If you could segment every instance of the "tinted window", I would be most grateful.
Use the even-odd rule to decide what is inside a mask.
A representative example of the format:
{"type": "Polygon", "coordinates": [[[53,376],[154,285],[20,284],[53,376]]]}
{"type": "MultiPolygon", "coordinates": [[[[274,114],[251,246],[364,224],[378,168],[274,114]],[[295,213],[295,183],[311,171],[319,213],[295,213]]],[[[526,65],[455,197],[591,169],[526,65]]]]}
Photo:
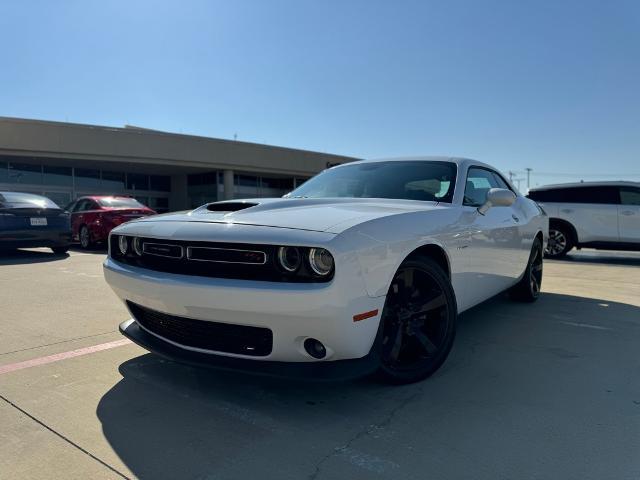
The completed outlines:
{"type": "Polygon", "coordinates": [[[102,188],[112,190],[110,191],[117,192],[125,189],[125,174],[120,172],[102,171],[102,188]]]}
{"type": "Polygon", "coordinates": [[[75,168],[75,187],[99,187],[100,183],[100,171],[98,170],[91,169],[75,168]]]}
{"type": "Polygon", "coordinates": [[[127,176],[127,189],[134,190],[149,190],[149,176],[142,174],[133,174],[129,173],[127,176]]]}
{"type": "Polygon", "coordinates": [[[106,197],[98,199],[98,203],[102,206],[106,207],[129,208],[143,208],[144,206],[134,198],[124,197],[106,197]]]}
{"type": "Polygon", "coordinates": [[[49,185],[72,186],[72,171],[71,167],[43,166],[43,178],[44,184],[49,185]]]}
{"type": "Polygon", "coordinates": [[[150,190],[159,191],[170,191],[170,177],[162,175],[150,175],[150,190]]]}
{"type": "Polygon", "coordinates": [[[7,183],[8,181],[8,166],[7,162],[4,162],[0,161],[0,183],[7,183]]]}
{"type": "Polygon", "coordinates": [[[619,204],[619,195],[616,187],[606,187],[586,186],[584,187],[572,187],[533,191],[529,193],[528,197],[534,200],[542,202],[575,203],[598,204],[619,204]]]}
{"type": "Polygon", "coordinates": [[[640,188],[626,187],[620,187],[620,203],[624,205],[640,205],[640,188]]]}
{"type": "Polygon", "coordinates": [[[504,182],[499,183],[497,175],[493,172],[489,170],[481,168],[475,168],[473,167],[468,170],[463,204],[470,206],[479,206],[485,203],[488,191],[492,188],[508,188],[504,182]]]}
{"type": "Polygon", "coordinates": [[[32,184],[42,184],[42,169],[41,165],[36,165],[17,163],[9,163],[8,179],[9,183],[32,184]]]}
{"type": "Polygon", "coordinates": [[[0,194],[0,205],[4,208],[32,208],[36,207],[43,208],[60,208],[51,200],[42,196],[24,193],[14,192],[4,192],[0,194]]]}
{"type": "Polygon", "coordinates": [[[88,201],[85,199],[80,199],[82,200],[78,200],[74,207],[73,212],[79,212],[88,210],[88,201]]]}
{"type": "Polygon", "coordinates": [[[413,200],[450,202],[453,196],[457,168],[454,163],[430,161],[389,161],[387,162],[368,162],[352,164],[326,170],[291,192],[290,197],[326,198],[335,197],[407,199],[413,200]]]}

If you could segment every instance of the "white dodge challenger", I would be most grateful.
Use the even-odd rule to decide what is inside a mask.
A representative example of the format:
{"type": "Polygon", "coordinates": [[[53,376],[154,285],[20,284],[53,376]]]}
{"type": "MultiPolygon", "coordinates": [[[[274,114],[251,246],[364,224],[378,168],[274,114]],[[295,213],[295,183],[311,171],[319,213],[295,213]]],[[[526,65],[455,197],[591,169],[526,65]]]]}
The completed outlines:
{"type": "Polygon", "coordinates": [[[112,231],[104,267],[105,279],[127,306],[132,318],[120,324],[121,333],[146,349],[181,362],[262,373],[318,379],[349,378],[376,372],[384,379],[394,383],[414,382],[429,376],[441,366],[452,348],[458,314],[507,289],[519,301],[537,300],[542,280],[542,253],[548,238],[548,218],[535,202],[520,195],[496,169],[475,160],[440,157],[353,162],[327,169],[284,197],[212,202],[192,211],[148,217],[121,225],[112,231]]]}

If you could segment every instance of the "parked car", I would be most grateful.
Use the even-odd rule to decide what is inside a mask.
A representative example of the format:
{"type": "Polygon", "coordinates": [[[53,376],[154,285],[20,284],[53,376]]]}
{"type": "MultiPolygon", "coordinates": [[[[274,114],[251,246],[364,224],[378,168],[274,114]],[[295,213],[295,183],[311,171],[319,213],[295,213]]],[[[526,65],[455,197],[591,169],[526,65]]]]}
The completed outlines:
{"type": "Polygon", "coordinates": [[[507,289],[516,300],[535,301],[540,294],[543,249],[547,239],[548,219],[536,203],[520,195],[498,171],[488,165],[465,159],[430,157],[412,160],[361,161],[333,167],[314,177],[284,198],[239,200],[209,203],[192,211],[142,219],[115,228],[110,236],[109,254],[104,264],[105,278],[134,316],[119,326],[123,334],[150,351],[185,362],[264,373],[321,378],[354,377],[376,371],[386,380],[398,383],[413,382],[429,376],[445,361],[453,342],[458,314],[507,289]]]}
{"type": "Polygon", "coordinates": [[[54,253],[61,254],[67,252],[71,240],[70,215],[48,198],[38,195],[27,193],[0,191],[0,248],[5,249],[41,247],[50,247],[54,253]]]}
{"type": "Polygon", "coordinates": [[[115,227],[128,221],[155,214],[156,212],[133,198],[124,196],[84,196],[69,204],[66,208],[71,214],[71,221],[73,240],[79,242],[82,248],[87,249],[96,243],[106,241],[111,230],[115,227]]]}
{"type": "Polygon", "coordinates": [[[530,199],[537,201],[548,214],[550,219],[549,242],[545,253],[548,257],[557,258],[563,257],[574,247],[619,250],[640,251],[640,182],[583,182],[581,183],[553,185],[531,189],[528,195],[530,199]]]}

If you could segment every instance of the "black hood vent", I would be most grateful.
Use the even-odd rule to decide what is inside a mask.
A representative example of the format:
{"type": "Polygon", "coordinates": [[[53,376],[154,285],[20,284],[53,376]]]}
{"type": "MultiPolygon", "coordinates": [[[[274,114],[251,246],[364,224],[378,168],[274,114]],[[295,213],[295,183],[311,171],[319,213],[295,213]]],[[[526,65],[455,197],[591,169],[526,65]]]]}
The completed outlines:
{"type": "Polygon", "coordinates": [[[217,202],[206,205],[206,209],[211,212],[233,212],[253,207],[258,205],[258,203],[248,202],[217,202]]]}

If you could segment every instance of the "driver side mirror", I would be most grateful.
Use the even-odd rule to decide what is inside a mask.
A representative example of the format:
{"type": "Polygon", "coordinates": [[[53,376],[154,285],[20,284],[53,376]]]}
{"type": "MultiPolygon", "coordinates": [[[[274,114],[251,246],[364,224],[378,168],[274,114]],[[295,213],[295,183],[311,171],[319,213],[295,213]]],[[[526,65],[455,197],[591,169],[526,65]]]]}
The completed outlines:
{"type": "Polygon", "coordinates": [[[481,215],[485,215],[488,210],[492,207],[496,206],[497,207],[504,206],[502,207],[510,206],[514,203],[516,199],[516,195],[511,191],[507,189],[497,188],[491,188],[487,193],[486,200],[484,204],[477,209],[481,215]]]}

